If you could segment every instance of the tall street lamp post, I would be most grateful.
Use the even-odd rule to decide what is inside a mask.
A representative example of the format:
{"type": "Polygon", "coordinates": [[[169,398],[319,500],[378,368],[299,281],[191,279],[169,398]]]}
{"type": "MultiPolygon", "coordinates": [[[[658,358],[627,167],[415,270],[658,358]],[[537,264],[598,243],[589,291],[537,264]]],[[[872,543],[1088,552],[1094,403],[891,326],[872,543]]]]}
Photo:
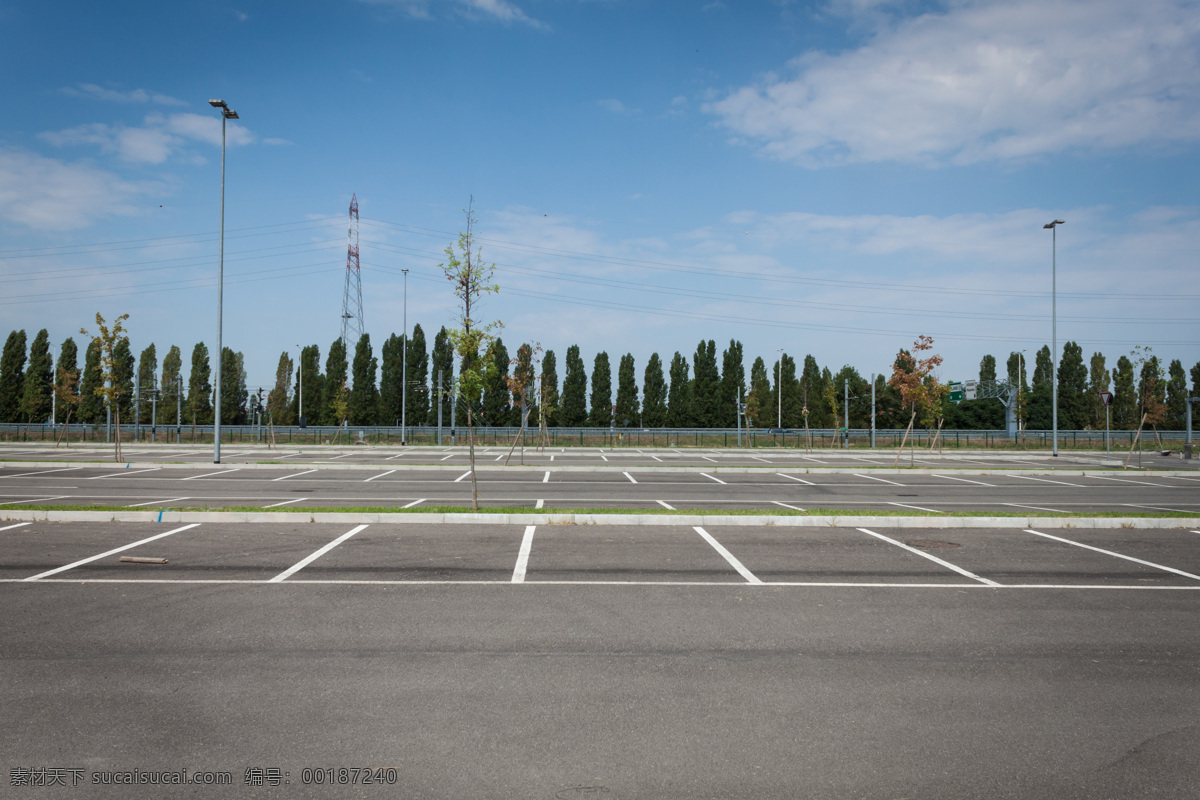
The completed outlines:
{"type": "Polygon", "coordinates": [[[220,450],[222,356],[223,290],[223,247],[224,225],[225,171],[226,132],[227,120],[239,118],[238,113],[229,107],[222,99],[210,99],[210,105],[221,110],[222,118],[221,198],[220,205],[219,263],[218,270],[216,363],[216,381],[214,411],[214,463],[220,463],[220,450]]]}
{"type": "Polygon", "coordinates": [[[407,358],[406,353],[408,333],[407,324],[407,279],[408,269],[402,269],[404,277],[404,296],[403,315],[404,337],[402,341],[402,415],[401,422],[402,431],[401,442],[402,446],[406,445],[406,400],[408,387],[406,374],[407,366],[407,358]]]}
{"type": "Polygon", "coordinates": [[[1058,457],[1057,424],[1057,415],[1058,357],[1056,339],[1056,229],[1058,225],[1065,224],[1065,221],[1057,219],[1044,225],[1044,229],[1052,229],[1052,351],[1051,355],[1052,365],[1052,414],[1053,456],[1058,457]]]}
{"type": "Polygon", "coordinates": [[[778,407],[777,416],[777,428],[782,429],[781,418],[781,374],[783,349],[778,350],[779,357],[777,361],[777,403],[778,407]]]}
{"type": "Polygon", "coordinates": [[[301,345],[295,344],[299,352],[297,365],[299,385],[298,394],[298,415],[297,424],[304,428],[303,418],[303,373],[302,369],[303,355],[303,349],[301,345]]]}

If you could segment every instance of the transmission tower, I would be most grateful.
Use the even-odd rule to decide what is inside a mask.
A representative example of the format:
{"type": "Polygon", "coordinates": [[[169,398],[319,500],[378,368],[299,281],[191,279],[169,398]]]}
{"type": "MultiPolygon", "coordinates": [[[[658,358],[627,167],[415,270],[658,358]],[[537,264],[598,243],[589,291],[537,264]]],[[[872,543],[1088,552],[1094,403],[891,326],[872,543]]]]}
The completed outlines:
{"type": "Polygon", "coordinates": [[[359,254],[359,215],[356,194],[352,198],[349,210],[348,246],[342,312],[342,327],[341,338],[348,360],[353,358],[353,348],[364,332],[359,254]]]}

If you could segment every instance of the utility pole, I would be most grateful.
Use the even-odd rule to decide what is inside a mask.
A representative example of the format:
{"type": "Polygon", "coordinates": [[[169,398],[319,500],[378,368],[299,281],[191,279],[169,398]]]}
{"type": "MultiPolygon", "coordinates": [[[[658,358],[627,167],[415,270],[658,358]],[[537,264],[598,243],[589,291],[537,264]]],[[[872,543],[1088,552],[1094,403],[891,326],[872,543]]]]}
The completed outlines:
{"type": "Polygon", "coordinates": [[[404,334],[402,341],[402,393],[401,442],[402,446],[406,445],[406,401],[408,389],[407,378],[407,341],[408,337],[407,320],[407,281],[408,269],[402,269],[404,280],[403,326],[404,334]]]}
{"type": "Polygon", "coordinates": [[[1058,415],[1057,391],[1058,385],[1058,356],[1056,340],[1056,229],[1058,225],[1065,224],[1065,221],[1057,219],[1047,224],[1043,228],[1052,230],[1052,374],[1052,402],[1053,456],[1058,457],[1057,423],[1058,415]]]}

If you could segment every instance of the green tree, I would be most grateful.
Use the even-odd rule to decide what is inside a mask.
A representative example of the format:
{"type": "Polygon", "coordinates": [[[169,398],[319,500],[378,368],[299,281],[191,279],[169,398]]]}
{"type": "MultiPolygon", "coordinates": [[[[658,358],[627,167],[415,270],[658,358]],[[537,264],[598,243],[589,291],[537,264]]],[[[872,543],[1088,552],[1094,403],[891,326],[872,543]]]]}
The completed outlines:
{"type": "Polygon", "coordinates": [[[212,423],[212,398],[211,371],[208,350],[204,342],[195,344],[192,354],[185,413],[191,419],[193,429],[198,425],[204,425],[212,423]]]}
{"type": "Polygon", "coordinates": [[[103,396],[97,391],[102,385],[102,374],[100,350],[100,346],[97,341],[93,340],[88,343],[85,353],[85,365],[80,380],[80,405],[78,416],[81,421],[92,424],[97,424],[105,418],[105,410],[103,396]]]}
{"type": "Polygon", "coordinates": [[[294,368],[294,363],[288,350],[283,350],[278,361],[274,387],[268,396],[266,404],[266,411],[272,424],[287,425],[293,424],[294,417],[289,406],[289,390],[292,380],[294,368]]]}
{"type": "Polygon", "coordinates": [[[988,354],[983,357],[980,364],[979,381],[996,381],[997,362],[994,356],[988,354]]]}
{"type": "Polygon", "coordinates": [[[1064,344],[1058,375],[1059,383],[1059,428],[1065,430],[1081,430],[1087,426],[1091,417],[1092,405],[1088,398],[1087,384],[1088,372],[1084,364],[1082,348],[1075,342],[1069,341],[1064,344]]]}
{"type": "Polygon", "coordinates": [[[442,424],[447,426],[451,420],[451,390],[454,383],[454,362],[453,347],[447,329],[443,326],[435,337],[431,357],[432,373],[430,377],[431,391],[436,394],[441,378],[441,395],[435,403],[431,405],[430,416],[430,424],[436,424],[438,420],[438,411],[440,407],[442,424]]]}
{"type": "Polygon", "coordinates": [[[559,396],[556,356],[553,350],[547,350],[542,359],[542,371],[540,383],[541,389],[541,406],[546,417],[547,426],[556,426],[558,422],[559,396]]]}
{"type": "MultiPolygon", "coordinates": [[[[807,408],[810,427],[826,428],[832,426],[832,411],[829,407],[825,383],[822,372],[813,356],[808,354],[805,358],[800,380],[799,399],[802,408],[807,408]]],[[[788,425],[786,414],[784,427],[797,427],[803,424],[802,416],[793,418],[801,420],[795,425],[788,425]]],[[[785,381],[782,386],[785,399],[789,391],[789,384],[785,381]]]]}
{"type": "Polygon", "coordinates": [[[1028,427],[1035,430],[1051,430],[1053,421],[1052,412],[1053,389],[1052,388],[1053,360],[1049,347],[1044,346],[1036,352],[1027,416],[1028,427]]]}
{"type": "Polygon", "coordinates": [[[132,420],[133,397],[136,360],[127,337],[123,337],[116,342],[114,353],[115,362],[114,369],[114,378],[117,382],[119,391],[115,396],[116,402],[120,404],[121,413],[128,420],[132,420]]]}
{"type": "Polygon", "coordinates": [[[692,399],[694,424],[698,427],[710,428],[719,426],[721,402],[720,391],[720,377],[717,366],[715,340],[705,341],[701,340],[693,357],[692,399]]]}
{"type": "Polygon", "coordinates": [[[20,404],[22,421],[27,422],[50,420],[53,400],[52,396],[54,381],[53,360],[49,351],[49,335],[45,328],[38,332],[30,346],[28,366],[24,375],[23,390],[20,404]]]}
{"type": "Polygon", "coordinates": [[[508,381],[510,370],[510,358],[509,353],[501,338],[497,337],[491,344],[486,356],[491,362],[487,368],[483,388],[481,422],[487,427],[511,425],[512,405],[508,381]]]}
{"type": "Polygon", "coordinates": [[[160,410],[160,418],[166,420],[181,418],[181,404],[180,400],[181,388],[179,379],[182,371],[182,356],[180,348],[172,344],[162,362],[160,410]]]}
{"type": "Polygon", "coordinates": [[[405,418],[409,426],[421,426],[429,424],[430,394],[428,385],[430,364],[425,335],[421,327],[418,323],[414,328],[407,349],[407,377],[405,418]]]}
{"type": "Polygon", "coordinates": [[[615,422],[620,427],[639,426],[640,415],[639,411],[638,390],[635,371],[635,361],[632,354],[627,354],[621,357],[618,370],[618,383],[616,399],[615,422]]]}
{"type": "MultiPolygon", "coordinates": [[[[1192,381],[1191,396],[1194,397],[1200,397],[1200,362],[1198,362],[1191,368],[1190,373],[1192,381]]],[[[1195,409],[1192,410],[1195,417],[1195,409]]]]}
{"type": "Polygon", "coordinates": [[[588,419],[588,425],[595,427],[607,427],[613,422],[612,384],[611,367],[607,353],[602,351],[595,358],[591,381],[590,409],[588,419]]]}
{"type": "Polygon", "coordinates": [[[376,375],[379,361],[373,356],[369,333],[363,333],[356,344],[353,365],[353,385],[348,396],[348,417],[351,424],[360,425],[374,425],[379,423],[378,414],[380,406],[379,392],[376,385],[376,375]]]}
{"type": "Polygon", "coordinates": [[[773,390],[771,384],[771,378],[764,361],[761,357],[757,357],[753,363],[751,369],[750,389],[746,401],[746,411],[749,422],[753,427],[766,428],[772,427],[775,418],[771,413],[773,405],[773,390]]]}
{"type": "Polygon", "coordinates": [[[221,384],[221,416],[223,425],[246,425],[248,410],[247,406],[249,397],[244,366],[244,355],[227,347],[222,347],[221,384]]]}
{"type": "Polygon", "coordinates": [[[580,355],[579,345],[570,345],[566,354],[566,372],[564,377],[562,393],[562,404],[560,414],[561,425],[565,427],[580,427],[587,423],[587,377],[584,363],[580,355]]]}
{"type": "Polygon", "coordinates": [[[686,428],[695,426],[693,406],[692,383],[689,377],[689,366],[687,360],[676,350],[669,368],[669,377],[670,383],[668,391],[667,412],[667,427],[674,428],[686,428]]]}
{"type": "Polygon", "coordinates": [[[512,374],[508,381],[508,389],[513,401],[509,424],[514,427],[519,427],[524,424],[535,425],[538,419],[537,386],[537,367],[535,361],[540,351],[540,345],[524,343],[518,347],[517,355],[511,362],[512,374]]]}
{"type": "MultiPolygon", "coordinates": [[[[1165,399],[1166,386],[1160,361],[1156,356],[1150,355],[1148,347],[1134,358],[1134,364],[1141,362],[1138,387],[1139,407],[1140,412],[1148,416],[1145,422],[1156,425],[1162,422],[1166,413],[1165,399]]],[[[1136,347],[1134,353],[1139,353],[1136,347]]]]}
{"type": "Polygon", "coordinates": [[[1090,408],[1090,425],[1093,430],[1104,430],[1106,422],[1106,407],[1100,394],[1109,391],[1110,382],[1109,373],[1106,367],[1106,359],[1102,353],[1094,352],[1090,360],[1088,387],[1088,400],[1090,408]]]}
{"type": "MultiPolygon", "coordinates": [[[[779,365],[779,388],[782,394],[777,399],[777,420],[782,404],[782,427],[786,429],[799,429],[805,426],[804,412],[805,404],[802,381],[797,380],[795,359],[783,352],[779,365]]],[[[815,405],[818,415],[827,402],[820,398],[814,398],[810,395],[808,405],[810,427],[818,427],[813,410],[815,405]]],[[[823,392],[825,383],[817,378],[812,385],[818,390],[823,392]]],[[[813,364],[815,370],[815,360],[813,364]]]]}
{"type": "Polygon", "coordinates": [[[152,343],[139,354],[136,385],[140,391],[139,400],[138,421],[143,424],[149,424],[152,420],[152,406],[154,394],[157,390],[157,378],[158,362],[155,345],[152,343]]]}
{"type": "Polygon", "coordinates": [[[728,348],[723,351],[719,396],[718,413],[715,423],[715,427],[736,427],[738,403],[743,399],[746,387],[743,359],[743,345],[739,341],[731,340],[728,348]]]}
{"type": "Polygon", "coordinates": [[[1112,371],[1114,397],[1111,411],[1113,428],[1121,430],[1134,430],[1139,424],[1138,404],[1133,365],[1127,356],[1118,357],[1117,365],[1112,371]]]}
{"type": "Polygon", "coordinates": [[[1029,394],[1029,386],[1027,380],[1027,368],[1025,362],[1024,352],[1011,352],[1006,364],[1008,382],[1018,388],[1015,415],[1023,428],[1028,418],[1029,394]]]}
{"type": "Polygon", "coordinates": [[[871,386],[868,380],[860,375],[854,367],[846,364],[833,378],[831,382],[838,402],[837,427],[845,426],[845,403],[847,392],[849,396],[849,424],[851,428],[860,429],[870,428],[871,386]]]}
{"type": "Polygon", "coordinates": [[[12,331],[6,341],[3,352],[0,356],[0,422],[20,422],[20,407],[24,384],[26,356],[26,334],[23,329],[18,331],[12,331]]]}
{"type": "Polygon", "coordinates": [[[1168,370],[1168,378],[1166,390],[1166,408],[1165,428],[1172,430],[1183,430],[1186,426],[1187,377],[1180,360],[1176,359],[1171,361],[1168,370]]]}
{"type": "Polygon", "coordinates": [[[319,370],[320,358],[319,346],[314,344],[302,348],[296,370],[296,387],[292,397],[290,415],[299,425],[306,425],[310,421],[319,425],[320,413],[320,400],[323,395],[323,386],[324,380],[319,370]]]}
{"type": "Polygon", "coordinates": [[[381,349],[379,395],[379,419],[382,424],[391,425],[396,424],[395,420],[400,420],[402,415],[403,369],[403,355],[404,341],[403,337],[393,333],[383,342],[381,349]]]}
{"type": "Polygon", "coordinates": [[[348,390],[349,368],[345,343],[339,338],[332,342],[327,355],[324,379],[322,389],[321,409],[317,424],[330,425],[340,425],[346,418],[344,414],[339,413],[341,409],[340,403],[344,400],[348,403],[348,390]]]}
{"type": "Polygon", "coordinates": [[[666,425],[668,416],[667,403],[667,387],[661,360],[657,353],[653,353],[649,359],[644,372],[643,385],[643,400],[642,423],[646,428],[660,428],[666,425]]]}
{"type": "Polygon", "coordinates": [[[79,330],[82,335],[90,337],[99,348],[101,380],[95,391],[104,397],[108,406],[114,409],[115,431],[115,448],[114,457],[117,462],[121,462],[120,405],[121,395],[128,390],[127,382],[122,379],[122,373],[128,368],[128,380],[132,381],[133,361],[123,323],[129,317],[127,313],[116,318],[110,327],[98,312],[95,317],[99,333],[93,337],[84,329],[79,330]],[[121,354],[122,349],[128,356],[128,364],[124,363],[124,358],[121,354]]]}
{"type": "Polygon", "coordinates": [[[80,393],[80,372],[77,366],[78,359],[77,346],[73,338],[68,337],[62,344],[55,370],[54,391],[57,397],[57,418],[63,420],[63,428],[56,442],[56,448],[67,432],[73,413],[81,401],[80,393]]]}

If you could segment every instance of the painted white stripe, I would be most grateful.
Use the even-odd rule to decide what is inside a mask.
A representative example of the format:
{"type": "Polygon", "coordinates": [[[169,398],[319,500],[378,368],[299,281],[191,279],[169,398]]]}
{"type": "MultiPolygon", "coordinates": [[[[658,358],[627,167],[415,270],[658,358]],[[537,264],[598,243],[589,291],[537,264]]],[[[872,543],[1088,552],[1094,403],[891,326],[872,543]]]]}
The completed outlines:
{"type": "Polygon", "coordinates": [[[411,502],[401,507],[403,508],[412,508],[425,501],[425,497],[411,502]]]}
{"type": "Polygon", "coordinates": [[[782,473],[776,473],[776,475],[798,482],[803,484],[812,486],[817,484],[813,483],[804,479],[782,473]]]}
{"type": "Polygon", "coordinates": [[[698,533],[720,554],[726,559],[735,570],[745,578],[748,583],[761,585],[763,582],[749,571],[745,566],[702,527],[697,526],[693,529],[698,533]]]}
{"type": "Polygon", "coordinates": [[[753,460],[758,460],[764,463],[772,463],[772,462],[764,458],[754,456],[750,456],[753,460]]]}
{"type": "Polygon", "coordinates": [[[241,470],[236,468],[233,469],[199,475],[191,476],[179,479],[184,481],[204,478],[227,474],[239,471],[241,470]]]}
{"type": "Polygon", "coordinates": [[[271,508],[278,507],[286,505],[303,501],[309,499],[306,497],[303,497],[264,506],[264,508],[271,508]]]}
{"type": "Polygon", "coordinates": [[[855,474],[855,477],[865,478],[889,484],[899,486],[903,486],[903,484],[889,480],[863,474],[855,474]]]}
{"type": "Polygon", "coordinates": [[[363,482],[369,482],[374,480],[378,478],[381,478],[394,473],[398,470],[389,470],[389,471],[375,475],[371,477],[364,480],[363,482]]]}
{"type": "Polygon", "coordinates": [[[954,571],[959,574],[993,587],[999,587],[1001,584],[979,576],[973,573],[930,554],[910,546],[904,543],[865,528],[858,528],[858,530],[890,543],[910,552],[916,554],[954,571]]]}
{"type": "Polygon", "coordinates": [[[35,472],[20,473],[13,475],[0,475],[1,477],[11,478],[29,476],[38,476],[51,473],[66,471],[70,471],[82,469],[82,467],[72,467],[70,468],[62,468],[46,470],[42,470],[35,472]]]}
{"type": "Polygon", "coordinates": [[[714,476],[706,473],[699,473],[707,478],[716,482],[723,485],[727,485],[728,483],[714,476]]]}
{"type": "Polygon", "coordinates": [[[800,458],[818,463],[822,463],[823,464],[828,462],[811,457],[807,456],[800,456],[800,458]]]}
{"type": "Polygon", "coordinates": [[[662,462],[663,460],[657,456],[653,455],[650,457],[657,461],[662,462]]]}
{"type": "Polygon", "coordinates": [[[537,526],[526,526],[511,580],[511,583],[523,583],[527,572],[528,562],[530,556],[533,537],[537,526]]]}
{"type": "Polygon", "coordinates": [[[23,579],[25,581],[36,581],[74,568],[139,546],[149,542],[193,528],[198,527],[199,523],[193,523],[122,546],[45,572],[23,579]]]}
{"type": "Polygon", "coordinates": [[[889,502],[888,504],[896,506],[935,513],[945,513],[938,510],[906,504],[894,502],[889,502]]]}
{"type": "Polygon", "coordinates": [[[602,453],[600,457],[606,462],[608,461],[607,456],[606,458],[602,453]]]}
{"type": "Polygon", "coordinates": [[[664,508],[668,510],[676,510],[674,507],[665,502],[661,500],[657,500],[655,501],[664,508]]]}
{"type": "Polygon", "coordinates": [[[1012,475],[1011,477],[1047,483],[1069,486],[1077,488],[1083,488],[1079,485],[1066,482],[1053,480],[1021,475],[1012,475]]]}
{"type": "Polygon", "coordinates": [[[1020,508],[1025,508],[1029,509],[1065,513],[1067,513],[1061,509],[1057,509],[1046,507],[1039,507],[1030,505],[1010,503],[1004,503],[1003,505],[1020,508]]]}
{"type": "Polygon", "coordinates": [[[708,460],[712,462],[717,463],[717,460],[713,458],[707,457],[709,456],[701,456],[701,458],[708,460]]]}
{"type": "Polygon", "coordinates": [[[553,462],[554,462],[555,456],[553,455],[550,456],[550,461],[553,462]]]}
{"type": "Polygon", "coordinates": [[[448,455],[441,459],[441,461],[445,461],[449,459],[454,457],[455,453],[452,453],[448,455]]]}
{"type": "Polygon", "coordinates": [[[794,510],[801,511],[805,511],[805,509],[797,506],[792,505],[778,501],[770,501],[774,504],[787,508],[794,510]]]}
{"type": "Polygon", "coordinates": [[[1064,538],[1055,536],[1026,528],[1026,532],[1064,543],[1112,556],[1118,558],[1200,581],[1200,576],[1170,567],[1124,555],[1113,551],[1106,550],[1064,538]]]}
{"type": "Polygon", "coordinates": [[[273,479],[273,481],[280,481],[291,478],[312,473],[318,471],[315,469],[295,473],[291,473],[283,476],[279,478],[273,479]]]}
{"type": "Polygon", "coordinates": [[[1128,483],[1136,485],[1151,486],[1165,488],[1177,488],[1167,484],[1154,483],[1147,481],[1139,481],[1096,475],[1086,475],[1085,477],[1096,479],[1128,483]]]}
{"type": "Polygon", "coordinates": [[[29,504],[53,500],[66,498],[71,496],[50,496],[52,497],[47,497],[28,499],[16,500],[0,502],[0,505],[14,505],[29,504]]]}
{"type": "Polygon", "coordinates": [[[179,497],[170,499],[133,504],[126,506],[128,508],[132,508],[152,505],[175,502],[190,499],[189,497],[179,497]]]}
{"type": "Polygon", "coordinates": [[[396,455],[388,457],[384,460],[393,460],[404,456],[407,453],[401,453],[396,455]]]}
{"type": "Polygon", "coordinates": [[[623,473],[628,479],[631,483],[637,484],[638,482],[631,476],[629,472],[623,472],[623,473]]]}
{"type": "Polygon", "coordinates": [[[982,486],[989,487],[993,487],[995,485],[979,481],[971,480],[955,476],[947,475],[934,474],[933,477],[941,478],[959,481],[982,486]]]}
{"type": "Polygon", "coordinates": [[[544,499],[538,499],[536,502],[535,507],[536,509],[540,509],[544,508],[544,499]]]}
{"type": "Polygon", "coordinates": [[[162,468],[148,468],[150,469],[145,469],[133,471],[126,470],[126,471],[87,478],[88,480],[92,480],[113,477],[120,477],[143,473],[153,471],[158,471],[162,468]]]}
{"type": "Polygon", "coordinates": [[[454,480],[453,482],[460,482],[471,475],[471,473],[468,469],[468,471],[464,473],[454,480]]]}
{"type": "Polygon", "coordinates": [[[544,483],[548,483],[550,478],[550,471],[546,471],[542,482],[544,483]]]}
{"type": "Polygon", "coordinates": [[[23,522],[1,527],[0,526],[0,531],[5,531],[10,530],[21,527],[31,524],[30,522],[23,522]]]}
{"type": "MultiPolygon", "coordinates": [[[[1076,584],[1061,585],[1051,584],[1006,584],[993,587],[980,583],[929,583],[837,582],[802,582],[781,581],[762,584],[773,587],[820,588],[945,589],[955,590],[970,589],[1032,589],[1128,591],[1169,591],[1200,592],[1200,586],[1182,585],[1130,585],[1116,584],[1098,585],[1076,584]]],[[[482,585],[511,586],[511,580],[365,580],[343,579],[301,579],[288,580],[289,585],[426,585],[445,586],[460,585],[475,586],[482,585]]],[[[164,579],[53,578],[36,581],[44,585],[61,583],[82,584],[266,584],[272,581],[259,579],[164,579]]],[[[526,583],[532,585],[654,586],[676,588],[680,585],[679,581],[540,580],[526,583]]],[[[743,581],[686,581],[687,585],[704,586],[746,586],[743,581]]],[[[0,579],[0,583],[16,583],[25,580],[18,578],[0,579]]]]}
{"type": "Polygon", "coordinates": [[[1128,507],[1167,511],[1179,513],[1196,513],[1195,510],[1190,511],[1179,509],[1160,507],[1146,505],[1126,504],[1121,504],[1128,507]]]}
{"type": "Polygon", "coordinates": [[[364,524],[356,527],[319,549],[283,572],[270,579],[269,582],[281,582],[308,565],[368,526],[364,524]]]}
{"type": "Polygon", "coordinates": [[[498,462],[504,458],[504,454],[500,454],[502,455],[495,457],[497,458],[493,460],[498,462]]]}

